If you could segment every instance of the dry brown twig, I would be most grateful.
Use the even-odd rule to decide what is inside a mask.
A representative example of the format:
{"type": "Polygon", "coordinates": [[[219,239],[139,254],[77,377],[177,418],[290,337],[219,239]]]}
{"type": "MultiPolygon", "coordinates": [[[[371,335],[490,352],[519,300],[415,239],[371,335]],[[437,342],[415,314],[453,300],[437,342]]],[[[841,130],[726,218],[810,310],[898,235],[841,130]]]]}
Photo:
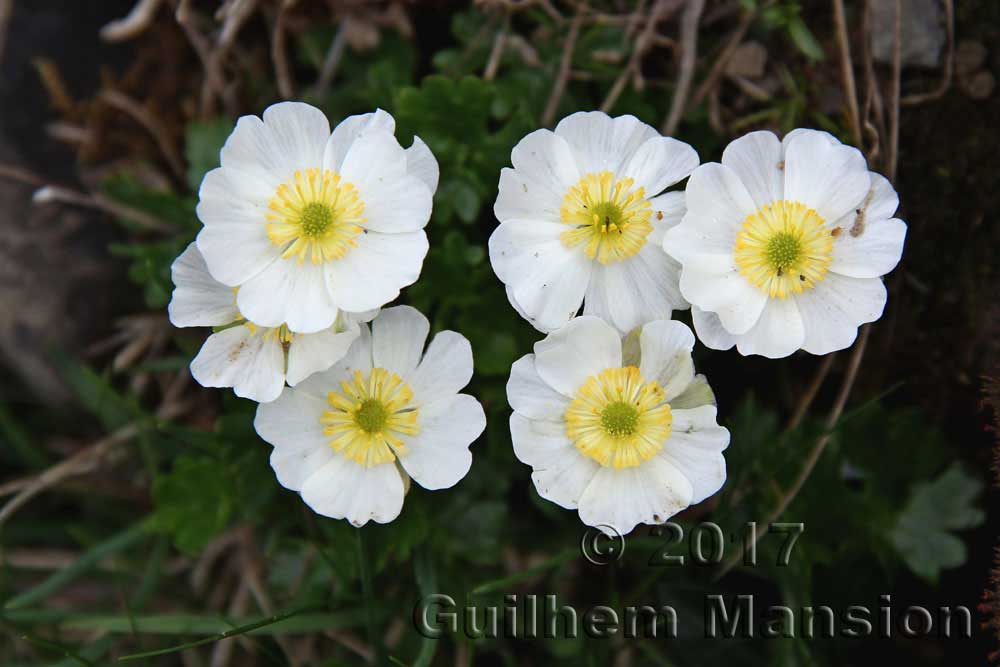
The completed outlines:
{"type": "Polygon", "coordinates": [[[692,80],[697,57],[697,45],[699,21],[704,8],[704,0],[690,0],[681,19],[681,57],[677,81],[669,113],[662,127],[662,134],[669,136],[673,135],[679,124],[687,104],[687,98],[692,80]]]}
{"type": "Polygon", "coordinates": [[[848,124],[852,138],[856,146],[862,146],[862,135],[859,108],[848,35],[843,0],[833,0],[835,30],[840,57],[841,77],[847,101],[848,124]]]}
{"type": "Polygon", "coordinates": [[[176,232],[174,227],[151,215],[146,212],[123,205],[100,193],[88,194],[64,187],[55,185],[43,185],[33,194],[33,202],[37,204],[57,203],[96,209],[118,218],[126,219],[152,231],[170,234],[176,232]]]}
{"type": "Polygon", "coordinates": [[[487,81],[491,81],[495,78],[498,71],[500,62],[506,46],[510,30],[510,19],[508,14],[505,19],[501,27],[497,32],[494,38],[489,57],[482,78],[487,81]]]}
{"type": "Polygon", "coordinates": [[[119,42],[133,39],[143,33],[153,22],[163,0],[139,0],[125,17],[109,22],[100,31],[100,37],[107,42],[119,42]]]}
{"type": "Polygon", "coordinates": [[[326,94],[339,68],[340,63],[346,50],[346,35],[345,24],[342,20],[333,39],[322,64],[314,89],[314,95],[320,97],[326,94]]]}
{"type": "Polygon", "coordinates": [[[271,46],[271,52],[275,73],[276,82],[279,94],[283,99],[288,100],[294,98],[294,87],[291,69],[287,56],[285,23],[288,11],[296,4],[297,0],[282,0],[277,15],[272,33],[271,46]]]}
{"type": "Polygon", "coordinates": [[[552,124],[554,117],[568,81],[572,62],[573,53],[582,23],[585,16],[585,11],[579,11],[571,21],[568,33],[563,46],[563,50],[558,71],[553,87],[541,118],[541,124],[546,127],[552,124]]]}
{"type": "Polygon", "coordinates": [[[153,138],[171,170],[178,179],[183,181],[186,173],[185,163],[175,143],[168,134],[164,126],[151,112],[138,102],[121,92],[113,90],[104,90],[99,95],[99,99],[113,108],[129,116],[145,129],[153,138]]]}
{"type": "Polygon", "coordinates": [[[892,60],[892,76],[890,81],[889,106],[889,130],[885,172],[887,177],[891,182],[895,179],[898,155],[900,96],[902,60],[901,53],[902,9],[902,0],[894,0],[894,36],[892,60]]]}
{"type": "Polygon", "coordinates": [[[13,0],[0,0],[0,60],[5,51],[6,37],[8,29],[9,23],[13,8],[13,0]]]}
{"type": "MultiPolygon", "coordinates": [[[[630,55],[628,62],[619,74],[601,106],[602,111],[607,112],[612,108],[623,90],[629,78],[641,79],[641,61],[653,43],[653,38],[658,23],[675,11],[681,6],[683,0],[657,0],[646,18],[644,27],[635,40],[635,44],[630,55]]],[[[692,4],[703,4],[703,0],[692,0],[692,4]]]]}
{"type": "Polygon", "coordinates": [[[717,58],[704,81],[698,87],[688,103],[685,112],[696,106],[707,97],[710,91],[716,87],[723,74],[730,59],[736,51],[745,36],[755,17],[755,13],[750,10],[745,10],[741,13],[739,22],[723,49],[717,58]]]}

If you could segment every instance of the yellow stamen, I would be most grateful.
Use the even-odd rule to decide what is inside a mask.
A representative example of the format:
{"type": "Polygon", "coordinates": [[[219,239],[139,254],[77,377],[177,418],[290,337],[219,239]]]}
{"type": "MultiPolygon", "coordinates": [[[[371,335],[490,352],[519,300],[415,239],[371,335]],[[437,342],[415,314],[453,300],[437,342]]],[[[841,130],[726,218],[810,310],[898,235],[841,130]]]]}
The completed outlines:
{"type": "Polygon", "coordinates": [[[566,433],[580,452],[606,467],[611,466],[617,469],[638,466],[658,453],[672,432],[672,414],[669,404],[665,402],[663,391],[657,382],[644,380],[636,366],[606,369],[597,375],[589,377],[577,391],[574,399],[565,412],[566,433]]]}
{"type": "Polygon", "coordinates": [[[564,197],[560,212],[561,222],[574,227],[560,235],[563,244],[571,248],[583,243],[586,255],[605,265],[626,259],[640,251],[653,228],[649,221],[651,217],[651,204],[646,198],[642,187],[634,188],[634,180],[630,178],[618,178],[609,170],[584,176],[564,197]]]}
{"type": "Polygon", "coordinates": [[[763,206],[747,217],[741,230],[737,235],[734,250],[735,260],[740,273],[769,296],[783,299],[794,293],[800,293],[824,279],[831,261],[834,234],[827,230],[824,221],[814,210],[799,202],[780,200],[763,206]]]}
{"type": "Polygon", "coordinates": [[[260,330],[262,338],[266,341],[274,340],[284,345],[290,344],[294,339],[297,334],[291,331],[286,324],[282,324],[277,327],[265,328],[260,327],[246,320],[243,324],[250,330],[251,334],[256,335],[260,330]]]}
{"type": "Polygon", "coordinates": [[[408,452],[407,445],[399,436],[419,433],[418,410],[410,404],[414,394],[399,376],[381,368],[374,368],[366,378],[360,370],[355,371],[351,380],[342,382],[342,392],[329,392],[326,400],[332,409],[322,412],[320,422],[325,425],[324,434],[331,438],[328,445],[348,458],[362,465],[371,466],[394,461],[397,456],[403,456],[408,452]]]}
{"type": "Polygon", "coordinates": [[[282,258],[297,257],[300,264],[308,257],[315,264],[342,258],[356,244],[355,237],[362,232],[364,205],[354,185],[343,181],[341,176],[331,171],[314,168],[296,172],[291,182],[280,185],[270,203],[266,227],[266,232],[271,242],[283,248],[282,258]]]}

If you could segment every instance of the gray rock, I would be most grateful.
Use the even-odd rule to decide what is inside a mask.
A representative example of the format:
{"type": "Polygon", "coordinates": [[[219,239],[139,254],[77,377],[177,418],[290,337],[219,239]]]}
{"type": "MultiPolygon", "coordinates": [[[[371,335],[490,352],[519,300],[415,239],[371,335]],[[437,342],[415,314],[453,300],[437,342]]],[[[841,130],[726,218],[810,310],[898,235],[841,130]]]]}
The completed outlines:
{"type": "MultiPolygon", "coordinates": [[[[941,0],[902,0],[901,37],[901,59],[904,66],[936,67],[940,65],[942,52],[947,40],[944,13],[941,0]]],[[[891,0],[875,0],[872,4],[872,47],[875,60],[884,64],[891,64],[894,45],[895,3],[891,0]]]]}

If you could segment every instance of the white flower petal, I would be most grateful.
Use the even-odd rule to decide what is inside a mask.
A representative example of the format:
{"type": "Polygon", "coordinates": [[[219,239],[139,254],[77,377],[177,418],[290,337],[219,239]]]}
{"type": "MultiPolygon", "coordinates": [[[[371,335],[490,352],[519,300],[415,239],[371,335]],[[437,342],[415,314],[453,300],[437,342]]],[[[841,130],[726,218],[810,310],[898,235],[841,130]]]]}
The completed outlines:
{"type": "Polygon", "coordinates": [[[458,394],[422,405],[419,409],[419,433],[406,439],[407,452],[399,457],[399,462],[410,477],[424,488],[433,490],[451,487],[466,475],[473,459],[468,446],[481,435],[487,423],[482,405],[470,395],[458,394]]]}
{"type": "Polygon", "coordinates": [[[666,254],[659,243],[648,241],[636,255],[625,260],[605,265],[595,263],[585,298],[584,313],[599,316],[615,326],[624,335],[646,322],[658,319],[670,319],[673,309],[685,308],[688,304],[679,291],[680,264],[666,254]]]}
{"type": "Polygon", "coordinates": [[[581,497],[595,475],[601,468],[594,460],[581,454],[559,431],[562,425],[554,422],[529,420],[515,413],[510,422],[513,447],[517,458],[533,467],[532,480],[538,493],[541,497],[567,509],[576,509],[581,497]]]}
{"type": "Polygon", "coordinates": [[[492,233],[488,242],[488,247],[492,268],[503,283],[515,285],[528,275],[540,272],[540,267],[556,262],[561,263],[569,262],[578,253],[566,247],[560,239],[560,235],[568,228],[563,224],[549,222],[521,220],[511,220],[500,224],[492,233]]]}
{"type": "Polygon", "coordinates": [[[540,377],[549,385],[564,395],[571,397],[587,378],[609,368],[621,367],[621,337],[613,327],[596,317],[583,316],[573,320],[534,345],[536,369],[540,377]]]}
{"type": "Polygon", "coordinates": [[[266,340],[260,335],[253,334],[247,326],[238,325],[210,335],[191,364],[190,369],[195,380],[204,387],[232,387],[238,396],[262,403],[272,401],[280,395],[285,384],[284,353],[280,344],[275,340],[266,340]]]}
{"type": "Polygon", "coordinates": [[[439,168],[437,160],[428,146],[419,137],[415,136],[411,147],[405,150],[407,161],[407,173],[417,178],[426,185],[431,193],[436,192],[439,181],[439,168]]]}
{"type": "Polygon", "coordinates": [[[805,336],[805,331],[802,317],[795,299],[791,298],[781,299],[775,298],[768,300],[756,324],[749,330],[736,338],[737,350],[744,355],[760,355],[770,358],[782,358],[790,355],[802,346],[805,336]]]}
{"type": "Polygon", "coordinates": [[[453,331],[442,331],[434,336],[417,368],[406,379],[408,384],[414,392],[415,400],[420,403],[426,403],[443,399],[456,394],[471,381],[473,373],[473,356],[470,342],[463,336],[453,331]]]}
{"type": "Polygon", "coordinates": [[[272,158],[281,162],[285,171],[284,180],[290,179],[296,170],[320,167],[322,163],[324,150],[331,133],[328,120],[322,111],[308,104],[297,102],[282,102],[271,105],[263,112],[263,121],[273,140],[273,147],[279,152],[272,158]]]}
{"type": "Polygon", "coordinates": [[[784,135],[781,141],[782,157],[786,154],[788,147],[792,141],[801,136],[810,135],[824,139],[830,145],[836,147],[843,143],[832,134],[826,131],[807,128],[796,128],[784,135]]]}
{"type": "Polygon", "coordinates": [[[587,487],[579,501],[579,513],[582,521],[589,526],[611,526],[619,535],[627,535],[638,523],[659,524],[690,505],[693,495],[692,483],[677,468],[664,457],[653,457],[638,466],[618,469],[611,467],[600,468],[587,487]]]}
{"type": "Polygon", "coordinates": [[[697,504],[718,491],[723,485],[726,479],[726,464],[722,452],[729,444],[729,431],[715,423],[715,407],[705,406],[696,410],[674,410],[674,415],[678,415],[674,432],[665,444],[660,456],[671,462],[692,483],[692,495],[691,504],[697,504]],[[678,424],[685,425],[683,430],[678,428],[678,424]]]}
{"type": "Polygon", "coordinates": [[[351,344],[344,356],[327,370],[314,373],[296,384],[295,390],[298,394],[311,396],[325,402],[330,391],[341,391],[341,383],[351,378],[355,371],[359,370],[366,375],[372,370],[372,337],[368,327],[363,325],[358,336],[351,344]]]}
{"type": "Polygon", "coordinates": [[[687,388],[694,378],[694,367],[691,355],[695,342],[694,335],[688,327],[681,322],[666,320],[657,320],[643,326],[639,337],[641,351],[639,369],[644,380],[657,382],[663,390],[668,402],[687,388]]]}
{"type": "Polygon", "coordinates": [[[514,296],[512,286],[506,284],[505,288],[505,292],[509,302],[514,310],[525,320],[531,322],[531,318],[517,302],[514,296]]]}
{"type": "Polygon", "coordinates": [[[728,443],[728,431],[717,424],[717,408],[713,405],[704,405],[696,408],[686,409],[679,408],[672,411],[673,418],[671,438],[678,438],[689,444],[699,444],[709,447],[714,442],[718,451],[724,450],[728,443]]]}
{"type": "Polygon", "coordinates": [[[275,143],[274,135],[259,117],[250,115],[238,118],[234,129],[225,142],[220,152],[220,162],[222,169],[230,175],[234,186],[234,194],[238,193],[242,197],[268,197],[272,195],[277,186],[290,176],[294,169],[290,171],[285,151],[275,143]]]}
{"type": "MultiPolygon", "coordinates": [[[[737,173],[724,165],[716,163],[706,163],[697,168],[691,175],[685,190],[687,212],[680,227],[691,226],[699,233],[714,239],[722,239],[727,241],[730,251],[735,244],[735,237],[747,217],[756,210],[754,202],[737,173]]],[[[670,247],[668,238],[667,251],[676,256],[670,247]]],[[[683,258],[677,257],[683,262],[683,258]]]]}
{"type": "Polygon", "coordinates": [[[681,222],[667,229],[663,234],[662,247],[669,256],[682,264],[696,265],[700,262],[727,263],[734,262],[733,255],[735,244],[735,233],[731,233],[727,230],[713,229],[702,225],[689,212],[683,214],[681,222]]]}
{"type": "Polygon", "coordinates": [[[528,321],[539,331],[548,332],[562,326],[573,317],[580,309],[591,274],[593,264],[581,253],[560,266],[554,265],[539,267],[535,273],[514,285],[513,293],[517,302],[529,316],[528,321]]]}
{"type": "Polygon", "coordinates": [[[323,167],[340,174],[344,160],[354,143],[362,136],[377,134],[395,135],[395,122],[393,117],[382,109],[377,109],[375,112],[351,116],[344,119],[333,131],[326,142],[323,157],[323,167]]]}
{"type": "Polygon", "coordinates": [[[425,231],[420,231],[395,234],[384,234],[372,231],[360,234],[355,239],[357,246],[351,249],[343,258],[324,264],[328,288],[333,299],[339,308],[353,312],[364,311],[380,307],[396,298],[402,288],[416,282],[429,247],[425,231]]]}
{"type": "Polygon", "coordinates": [[[857,329],[861,324],[874,321],[881,317],[887,297],[884,285],[879,278],[855,278],[828,273],[825,278],[812,289],[795,296],[801,315],[805,331],[805,338],[802,348],[813,354],[821,355],[849,347],[857,337],[857,329]]]}
{"type": "Polygon", "coordinates": [[[364,134],[354,142],[343,162],[341,173],[344,179],[357,187],[359,197],[364,204],[364,228],[383,233],[412,232],[423,228],[429,220],[432,206],[432,193],[420,179],[406,173],[406,154],[394,137],[388,133],[364,134]]]}
{"type": "Polygon", "coordinates": [[[718,316],[712,312],[702,310],[696,306],[692,306],[692,318],[695,330],[700,341],[707,347],[718,350],[728,350],[735,345],[737,338],[726,330],[718,316]]]}
{"type": "MultiPolygon", "coordinates": [[[[565,467],[567,463],[578,464],[577,459],[583,459],[592,463],[591,469],[596,472],[597,463],[583,456],[566,436],[564,422],[544,419],[529,419],[524,415],[516,412],[511,415],[510,426],[513,447],[515,455],[521,462],[531,466],[537,471],[542,471],[565,467]]],[[[576,494],[570,493],[566,495],[578,498],[589,478],[586,478],[576,494]]],[[[574,498],[572,507],[576,507],[574,498]]]]}
{"type": "Polygon", "coordinates": [[[570,400],[546,383],[537,373],[535,354],[529,354],[522,357],[512,365],[510,377],[506,387],[508,402],[515,411],[531,419],[562,420],[570,400]]]}
{"type": "Polygon", "coordinates": [[[840,234],[834,242],[830,271],[855,278],[876,278],[885,275],[894,269],[901,258],[907,227],[903,221],[894,218],[886,220],[871,221],[867,224],[862,234],[856,237],[847,232],[840,234]]]}
{"type": "Polygon", "coordinates": [[[256,276],[240,287],[237,296],[237,303],[241,313],[252,322],[263,327],[276,327],[284,323],[294,332],[313,333],[332,326],[339,312],[326,288],[324,274],[324,265],[307,261],[300,263],[294,258],[275,261],[256,276]]]}
{"type": "Polygon", "coordinates": [[[781,143],[773,133],[768,131],[755,131],[747,134],[729,143],[723,153],[722,164],[737,174],[744,185],[757,208],[784,199],[784,173],[783,152],[781,143]]]}
{"type": "Polygon", "coordinates": [[[727,331],[733,334],[743,334],[755,325],[760,317],[768,297],[763,291],[749,283],[746,278],[737,272],[730,258],[719,257],[710,262],[707,257],[696,263],[685,263],[680,280],[680,290],[684,297],[693,305],[705,310],[714,312],[718,315],[727,331]]]}
{"type": "Polygon", "coordinates": [[[501,280],[511,286],[514,298],[531,323],[542,332],[560,327],[576,314],[582,304],[594,263],[584,253],[566,247],[559,238],[566,226],[555,223],[513,220],[501,224],[492,234],[489,241],[489,252],[492,267],[501,280]]]}
{"type": "Polygon", "coordinates": [[[238,184],[242,173],[232,169],[218,168],[207,173],[201,184],[196,212],[204,226],[197,238],[197,245],[212,276],[217,280],[229,286],[237,286],[252,278],[280,256],[280,248],[272,243],[266,233],[266,220],[267,202],[274,190],[249,193],[238,184]]]}
{"type": "Polygon", "coordinates": [[[346,331],[338,332],[331,328],[312,334],[297,334],[289,344],[287,359],[287,384],[294,386],[314,373],[326,370],[343,357],[360,333],[360,327],[354,323],[346,331]]]}
{"type": "Polygon", "coordinates": [[[259,436],[274,447],[270,457],[270,462],[280,484],[291,490],[298,491],[309,476],[338,454],[328,444],[328,439],[323,432],[324,425],[319,420],[328,406],[325,400],[293,389],[287,389],[275,401],[258,405],[254,422],[254,427],[259,436]]]}
{"type": "Polygon", "coordinates": [[[168,308],[169,319],[174,326],[180,327],[203,326],[219,326],[231,323],[240,318],[233,289],[215,280],[209,273],[205,262],[196,245],[192,242],[174,261],[171,266],[171,276],[175,287],[168,308]]]}
{"type": "Polygon", "coordinates": [[[555,128],[555,134],[567,141],[580,167],[580,176],[600,172],[606,170],[616,173],[620,172],[628,159],[648,140],[660,136],[656,130],[630,115],[613,118],[600,111],[574,113],[562,119],[555,128]]]}
{"type": "Polygon", "coordinates": [[[803,132],[787,143],[785,155],[785,199],[801,202],[816,210],[828,225],[859,206],[869,192],[870,178],[864,156],[854,147],[831,144],[828,137],[819,132],[803,132]]]}
{"type": "Polygon", "coordinates": [[[645,141],[624,163],[618,175],[633,178],[638,185],[643,187],[647,198],[658,194],[671,185],[689,176],[699,163],[698,153],[689,145],[670,137],[655,136],[645,141]]]}
{"type": "Polygon", "coordinates": [[[301,490],[302,499],[318,514],[337,519],[346,519],[356,526],[362,526],[370,520],[380,523],[388,523],[397,517],[401,511],[404,497],[404,485],[402,477],[394,461],[367,467],[339,455],[334,457],[305,480],[301,490]]]}
{"type": "Polygon", "coordinates": [[[535,188],[548,192],[548,198],[555,197],[561,201],[567,190],[576,184],[582,176],[569,145],[563,138],[548,130],[542,129],[532,132],[521,139],[513,149],[511,155],[512,165],[525,182],[531,182],[535,188]]]}
{"type": "MultiPolygon", "coordinates": [[[[654,218],[654,227],[664,232],[680,224],[686,211],[684,191],[674,191],[655,197],[650,200],[654,218]]],[[[660,240],[662,245],[662,237],[660,240]]]]}
{"type": "MultiPolygon", "coordinates": [[[[499,221],[504,222],[512,220],[538,221],[560,223],[560,210],[565,192],[556,192],[534,181],[528,176],[505,166],[501,171],[498,196],[494,206],[494,214],[499,221]]],[[[560,225],[560,231],[564,231],[565,227],[560,225]]]]}
{"type": "Polygon", "coordinates": [[[396,306],[382,311],[372,323],[373,355],[373,365],[378,368],[383,368],[404,378],[416,368],[420,360],[430,327],[429,322],[425,316],[417,310],[409,306],[396,306]]]}
{"type": "Polygon", "coordinates": [[[830,271],[857,278],[879,277],[888,273],[895,267],[901,256],[907,228],[904,222],[892,217],[898,206],[898,196],[889,181],[877,173],[869,172],[871,180],[871,189],[861,207],[862,211],[853,210],[831,226],[840,228],[840,233],[835,237],[830,271]]]}

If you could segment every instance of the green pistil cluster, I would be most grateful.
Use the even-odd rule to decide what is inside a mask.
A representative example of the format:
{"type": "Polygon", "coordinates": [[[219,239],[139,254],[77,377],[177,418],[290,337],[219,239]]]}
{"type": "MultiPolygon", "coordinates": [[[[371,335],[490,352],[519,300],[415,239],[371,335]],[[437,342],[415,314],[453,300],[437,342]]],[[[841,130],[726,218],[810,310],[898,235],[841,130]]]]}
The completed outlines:
{"type": "Polygon", "coordinates": [[[633,435],[638,428],[639,413],[636,407],[624,402],[615,402],[606,406],[601,414],[601,424],[607,433],[613,437],[623,437],[633,435]]]}

